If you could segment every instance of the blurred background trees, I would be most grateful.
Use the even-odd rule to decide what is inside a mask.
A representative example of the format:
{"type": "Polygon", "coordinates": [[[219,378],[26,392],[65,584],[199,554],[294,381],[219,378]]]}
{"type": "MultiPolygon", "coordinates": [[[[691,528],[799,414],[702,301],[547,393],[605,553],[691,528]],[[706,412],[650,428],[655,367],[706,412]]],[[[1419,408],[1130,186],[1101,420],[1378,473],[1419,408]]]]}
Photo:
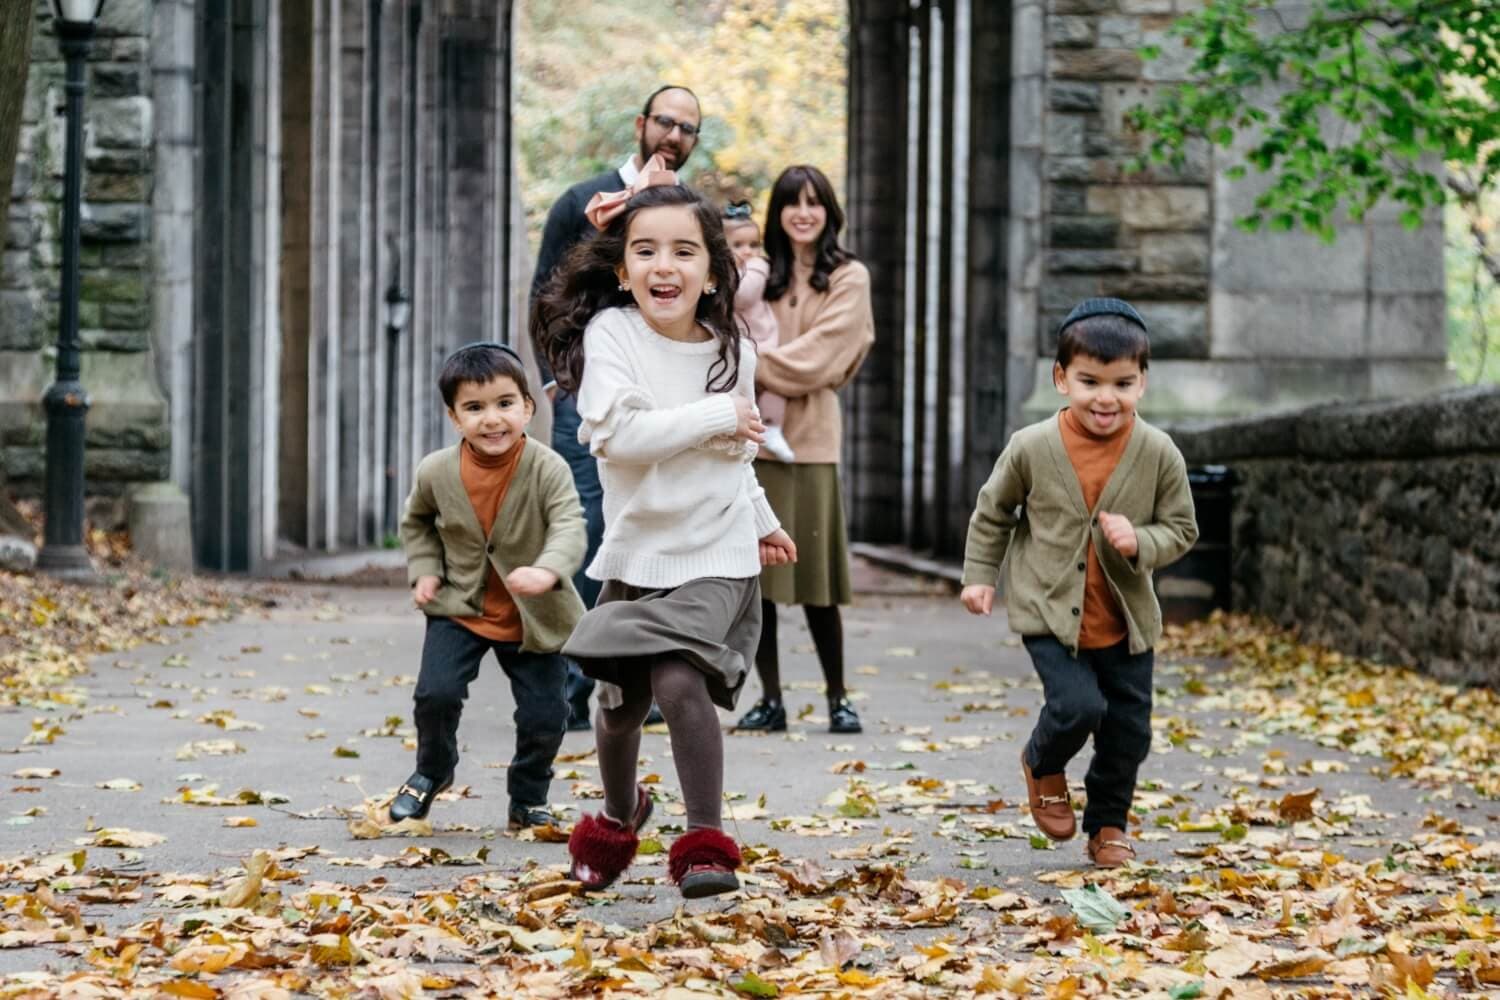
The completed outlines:
{"type": "Polygon", "coordinates": [[[795,163],[814,163],[827,173],[843,195],[846,150],[847,0],[716,0],[709,2],[630,0],[520,0],[517,12],[515,128],[522,189],[533,253],[549,206],[570,184],[618,164],[634,149],[633,122],[648,94],[666,81],[691,87],[700,97],[705,115],[702,137],[684,172],[690,182],[718,202],[749,198],[762,214],[771,184],[781,169],[795,163]]]}

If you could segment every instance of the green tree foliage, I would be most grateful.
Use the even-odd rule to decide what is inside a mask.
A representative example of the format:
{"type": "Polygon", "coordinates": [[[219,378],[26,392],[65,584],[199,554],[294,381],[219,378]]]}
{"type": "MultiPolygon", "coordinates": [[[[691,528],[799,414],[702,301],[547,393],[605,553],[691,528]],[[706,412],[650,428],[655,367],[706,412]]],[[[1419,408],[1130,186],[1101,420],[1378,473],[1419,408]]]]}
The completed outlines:
{"type": "Polygon", "coordinates": [[[664,82],[682,83],[699,94],[705,111],[702,136],[684,172],[685,179],[716,199],[749,198],[762,204],[778,170],[795,162],[818,163],[840,187],[845,173],[847,0],[714,0],[710,2],[599,0],[520,0],[517,12],[517,97],[514,117],[522,192],[533,248],[550,204],[572,183],[617,164],[634,148],[633,123],[645,96],[664,82]]]}
{"type": "Polygon", "coordinates": [[[1449,361],[1459,379],[1466,383],[1500,383],[1500,297],[1493,274],[1494,262],[1483,259],[1489,254],[1495,220],[1500,217],[1500,197],[1491,191],[1483,202],[1467,206],[1454,201],[1447,209],[1448,243],[1446,257],[1449,361]]]}
{"type": "Polygon", "coordinates": [[[1148,135],[1150,156],[1181,164],[1189,139],[1203,137],[1224,147],[1246,135],[1245,161],[1274,178],[1245,223],[1287,229],[1300,225],[1331,238],[1336,207],[1342,202],[1356,220],[1385,197],[1403,206],[1405,223],[1419,225],[1425,211],[1445,201],[1443,164],[1459,167],[1479,189],[1492,186],[1500,167],[1494,144],[1500,133],[1500,5],[1490,0],[1313,0],[1304,19],[1290,24],[1269,0],[1217,0],[1178,21],[1172,30],[1197,54],[1188,83],[1166,90],[1154,106],[1134,109],[1132,123],[1148,135]]]}
{"type": "Polygon", "coordinates": [[[711,116],[724,127],[723,142],[712,152],[714,175],[698,181],[705,190],[723,199],[749,198],[763,210],[770,187],[781,170],[795,163],[811,163],[822,169],[841,192],[846,171],[847,0],[728,0],[707,34],[706,43],[684,50],[674,73],[679,78],[700,81],[699,92],[711,116]]]}
{"type": "Polygon", "coordinates": [[[1197,56],[1184,83],[1165,89],[1154,103],[1133,109],[1129,120],[1146,138],[1146,158],[1181,166],[1195,139],[1237,149],[1245,161],[1230,168],[1230,177],[1240,177],[1252,166],[1269,181],[1240,225],[1285,230],[1302,227],[1332,241],[1340,208],[1356,221],[1382,200],[1396,204],[1406,225],[1418,227],[1431,211],[1449,204],[1451,331],[1454,363],[1467,378],[1495,377],[1485,320],[1495,313],[1493,291],[1500,282],[1500,250],[1495,241],[1496,190],[1500,190],[1500,4],[1492,0],[1317,0],[1284,14],[1273,0],[1214,0],[1175,23],[1171,31],[1197,56]],[[1476,288],[1490,304],[1473,309],[1476,288]]]}

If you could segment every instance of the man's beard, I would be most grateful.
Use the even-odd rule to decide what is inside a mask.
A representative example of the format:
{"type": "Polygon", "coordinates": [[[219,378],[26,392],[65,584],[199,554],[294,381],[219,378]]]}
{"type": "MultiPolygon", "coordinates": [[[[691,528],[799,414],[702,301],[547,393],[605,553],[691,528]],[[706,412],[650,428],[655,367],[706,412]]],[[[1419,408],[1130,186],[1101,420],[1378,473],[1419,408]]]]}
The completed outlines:
{"type": "MultiPolygon", "coordinates": [[[[675,159],[676,163],[668,162],[668,169],[680,170],[692,152],[691,146],[684,152],[680,145],[674,150],[662,151],[663,160],[675,159]]],[[[644,134],[640,142],[639,151],[640,160],[643,165],[665,144],[665,139],[654,148],[648,147],[644,134]]]]}

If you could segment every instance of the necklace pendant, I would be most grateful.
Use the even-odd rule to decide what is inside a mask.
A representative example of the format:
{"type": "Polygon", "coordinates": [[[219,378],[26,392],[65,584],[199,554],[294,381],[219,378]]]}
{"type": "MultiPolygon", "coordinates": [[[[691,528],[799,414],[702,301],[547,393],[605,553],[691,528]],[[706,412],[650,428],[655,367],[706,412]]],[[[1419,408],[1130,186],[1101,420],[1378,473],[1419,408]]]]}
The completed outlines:
{"type": "Polygon", "coordinates": [[[795,293],[790,296],[789,303],[792,307],[796,307],[798,303],[798,297],[795,293]]]}

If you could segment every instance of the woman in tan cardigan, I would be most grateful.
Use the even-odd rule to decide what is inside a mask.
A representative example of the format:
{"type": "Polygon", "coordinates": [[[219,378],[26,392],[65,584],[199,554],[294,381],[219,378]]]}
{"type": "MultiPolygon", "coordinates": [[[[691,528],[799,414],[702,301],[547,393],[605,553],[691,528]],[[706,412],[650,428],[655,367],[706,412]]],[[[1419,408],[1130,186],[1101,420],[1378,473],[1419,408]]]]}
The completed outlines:
{"type": "Polygon", "coordinates": [[[831,733],[861,732],[860,720],[845,694],[843,670],[843,634],[839,606],[851,602],[848,548],[838,467],[842,441],[842,413],[837,391],[851,381],[874,342],[869,271],[837,242],[845,220],[828,178],[814,166],[787,167],[772,190],[764,238],[771,271],[765,294],[780,325],[779,345],[761,352],[756,369],[757,387],[788,398],[783,431],[796,460],[791,465],[763,458],[756,461],[756,473],[779,520],[798,546],[798,562],[762,571],[763,628],[755,662],[763,690],[761,699],[736,723],[739,730],[781,731],[787,727],[779,674],[776,604],[803,604],[826,683],[831,733]]]}

